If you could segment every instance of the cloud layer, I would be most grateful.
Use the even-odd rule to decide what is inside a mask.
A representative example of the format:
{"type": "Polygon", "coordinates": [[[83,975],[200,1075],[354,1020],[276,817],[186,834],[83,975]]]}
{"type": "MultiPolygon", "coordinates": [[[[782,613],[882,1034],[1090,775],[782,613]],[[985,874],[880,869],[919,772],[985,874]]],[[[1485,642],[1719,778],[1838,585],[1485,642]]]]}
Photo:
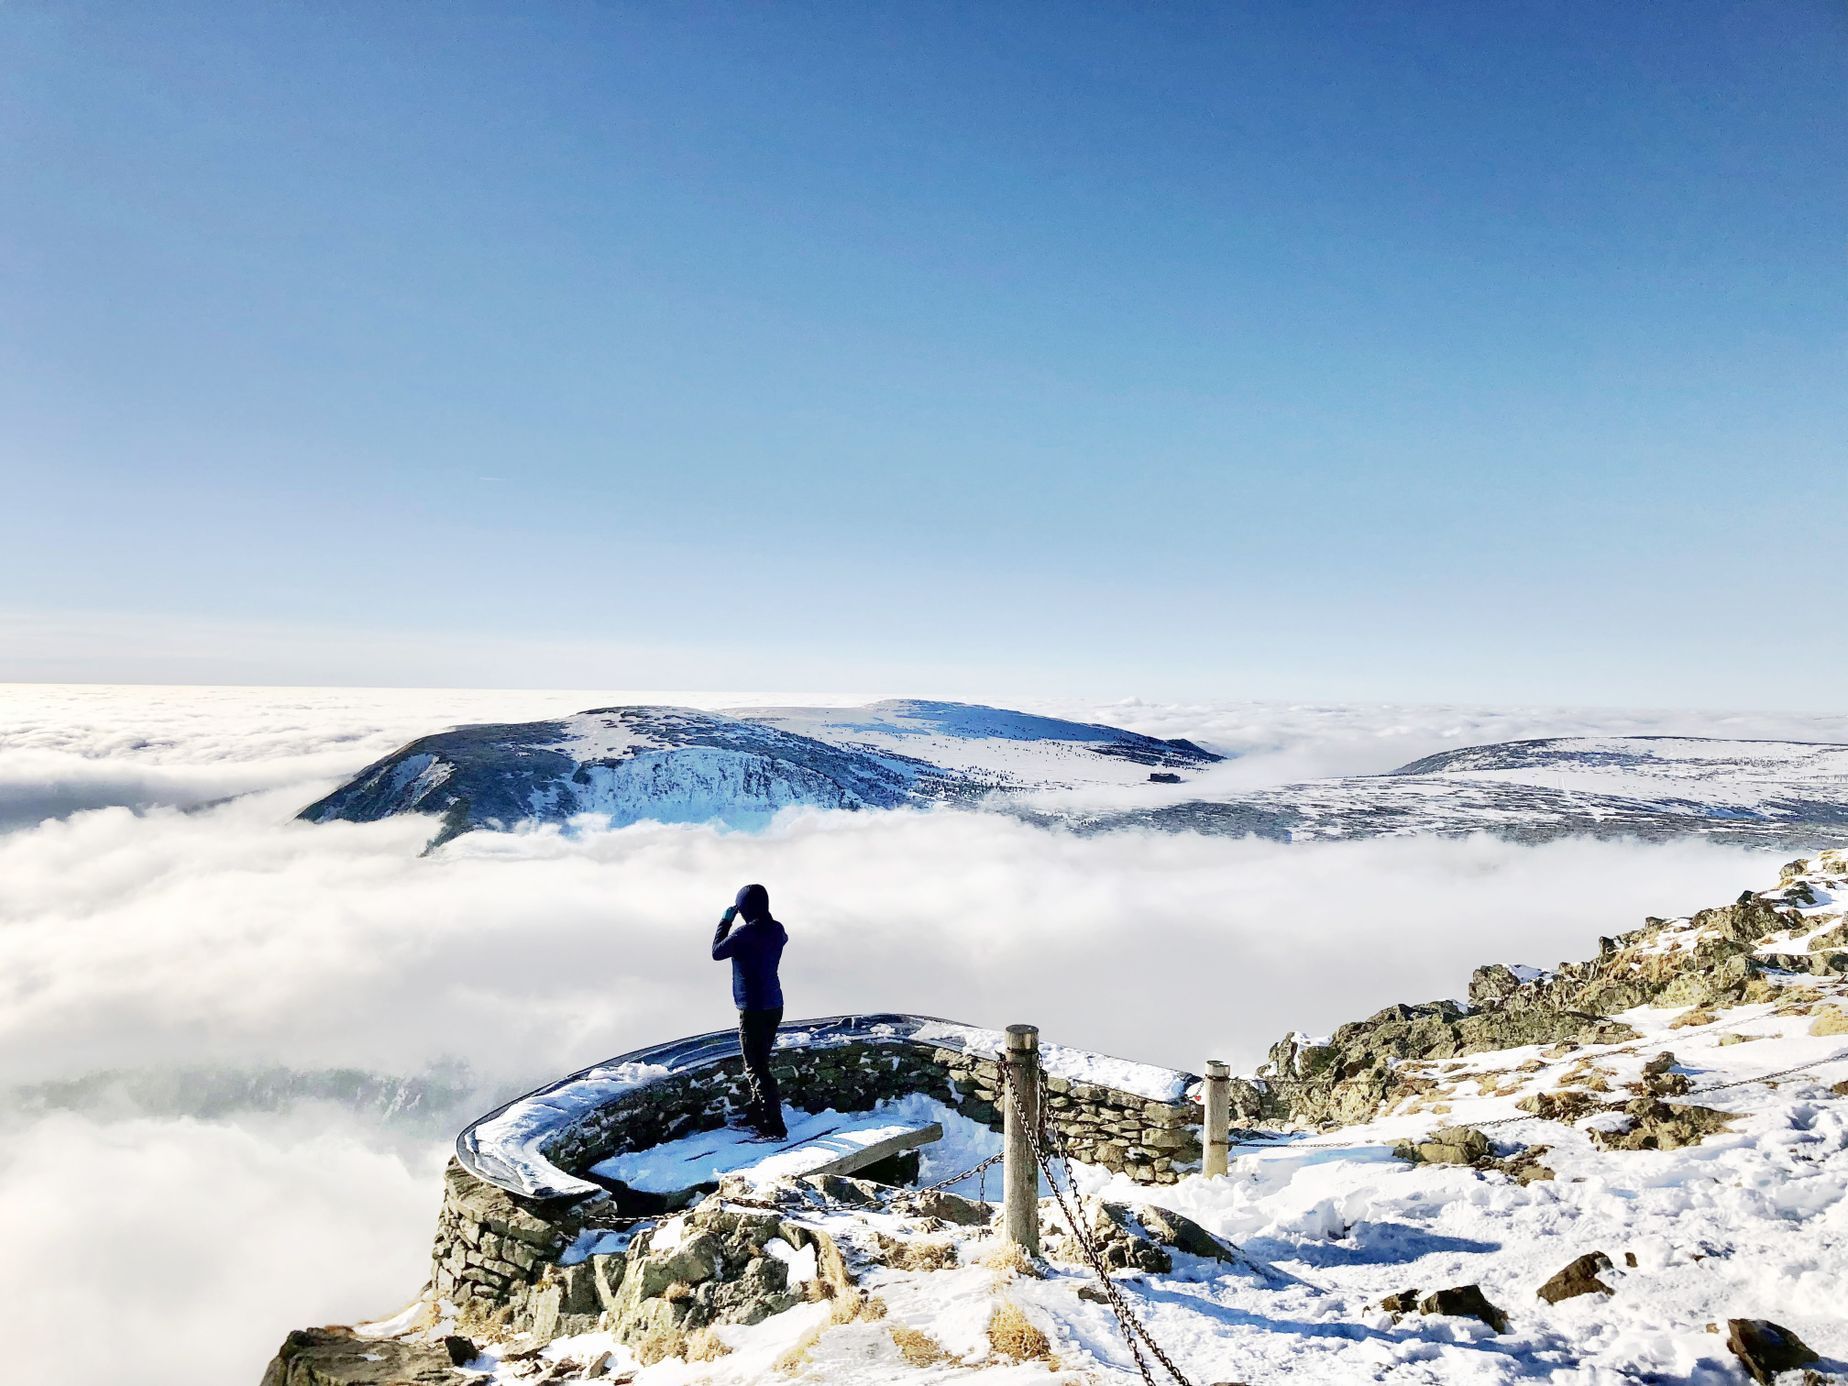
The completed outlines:
{"type": "MultiPolygon", "coordinates": [[[[402,1076],[461,1060],[477,1080],[440,1129],[496,1098],[637,1045],[730,1023],[725,975],[705,954],[712,921],[742,881],[764,880],[792,935],[785,980],[794,1014],[904,1008],[993,1025],[1028,1019],[1063,1042],[1196,1069],[1209,1055],[1247,1066],[1290,1028],[1318,1031],[1391,1002],[1457,994],[1480,961],[1550,962],[1590,951],[1598,935],[1725,899],[1774,875],[1774,858],[1707,844],[1558,843],[1528,848],[1484,840],[1281,844],[1179,835],[1071,836],[993,817],[954,812],[788,816],[757,837],[682,826],[469,836],[424,859],[427,822],[304,826],[291,815],[328,782],[435,724],[566,711],[621,695],[4,690],[12,715],[0,740],[0,802],[63,805],[53,820],[0,833],[0,1086],[83,1083],[101,1073],[314,1073],[342,1067],[402,1076]]],[[[443,1146],[362,1105],[215,1102],[206,1120],[147,1102],[148,1083],[123,1082],[87,1108],[48,1112],[20,1098],[0,1115],[0,1217],[14,1232],[10,1266],[38,1268],[26,1283],[0,1285],[39,1327],[11,1362],[28,1380],[113,1381],[130,1352],[147,1382],[253,1379],[287,1326],[394,1310],[419,1284],[443,1146]]],[[[1640,730],[1637,721],[1549,723],[1538,713],[1065,706],[1054,709],[1255,752],[1246,773],[1376,769],[1460,741],[1589,729],[1640,730]]]]}

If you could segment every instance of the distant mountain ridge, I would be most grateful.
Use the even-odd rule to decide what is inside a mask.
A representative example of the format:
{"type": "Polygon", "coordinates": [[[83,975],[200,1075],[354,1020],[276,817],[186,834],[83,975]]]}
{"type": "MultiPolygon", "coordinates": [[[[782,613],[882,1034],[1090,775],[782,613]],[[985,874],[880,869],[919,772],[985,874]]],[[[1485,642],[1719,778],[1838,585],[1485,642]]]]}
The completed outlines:
{"type": "Polygon", "coordinates": [[[789,806],[851,811],[949,803],[995,808],[1036,823],[1089,833],[1124,830],[1188,831],[1289,841],[1483,833],[1524,842],[1578,835],[1658,840],[1686,836],[1804,848],[1848,838],[1848,745],[1667,736],[1548,738],[1452,748],[1388,771],[1249,790],[1171,787],[1224,758],[1194,743],[981,705],[893,699],[858,708],[740,708],[725,713],[657,706],[610,707],[541,722],[468,726],[420,738],[368,768],[300,816],[315,821],[370,821],[406,812],[436,813],[445,820],[433,846],[466,832],[597,816],[615,826],[648,820],[756,829],[789,806]],[[1101,788],[1109,807],[1085,807],[1042,791],[1101,788]]]}
{"type": "Polygon", "coordinates": [[[312,821],[373,821],[399,813],[440,813],[445,822],[433,846],[472,829],[505,829],[529,822],[566,822],[582,814],[599,814],[616,826],[646,820],[760,827],[780,810],[797,805],[848,811],[977,798],[993,792],[1146,780],[1150,770],[1193,770],[1222,758],[1187,741],[1163,741],[1126,730],[968,704],[893,699],[863,707],[749,709],[723,713],[676,707],[631,706],[594,709],[558,720],[462,727],[418,739],[370,766],[299,816],[312,821]]]}
{"type": "Polygon", "coordinates": [[[1383,774],[1337,777],[1138,809],[1060,816],[1062,821],[1089,832],[1137,828],[1262,836],[1284,841],[1483,833],[1523,842],[1570,836],[1631,837],[1653,840],[1687,836],[1806,849],[1848,837],[1848,744],[1658,736],[1551,738],[1462,747],[1427,756],[1383,774]]]}

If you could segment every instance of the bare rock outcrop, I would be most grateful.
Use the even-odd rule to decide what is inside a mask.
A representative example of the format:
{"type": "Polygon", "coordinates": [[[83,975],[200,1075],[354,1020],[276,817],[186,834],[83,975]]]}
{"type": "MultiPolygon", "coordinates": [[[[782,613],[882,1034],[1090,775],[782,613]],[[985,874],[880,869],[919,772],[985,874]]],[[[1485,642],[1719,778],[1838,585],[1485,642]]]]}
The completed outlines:
{"type": "Polygon", "coordinates": [[[289,1334],[263,1375],[261,1386],[454,1386],[458,1379],[451,1356],[442,1343],[364,1337],[343,1326],[295,1330],[289,1334]]]}
{"type": "Polygon", "coordinates": [[[1751,1378],[1762,1386],[1769,1386],[1783,1372],[1804,1368],[1820,1360],[1819,1354],[1810,1348],[1792,1331],[1770,1320],[1758,1319],[1729,1319],[1728,1324],[1728,1348],[1740,1361],[1751,1378]]]}
{"type": "Polygon", "coordinates": [[[1624,1105],[1625,1124],[1615,1129],[1592,1129],[1591,1139],[1603,1150],[1671,1150],[1697,1144],[1708,1135],[1727,1130],[1737,1118],[1730,1114],[1699,1105],[1667,1103],[1651,1097],[1641,1097],[1624,1105]]]}
{"type": "Polygon", "coordinates": [[[1507,1331],[1508,1321],[1505,1312],[1488,1300],[1478,1285],[1470,1284],[1436,1291],[1423,1295],[1415,1288],[1388,1295],[1379,1306],[1396,1317],[1414,1312],[1425,1315],[1439,1315],[1473,1318],[1487,1324],[1498,1333],[1507,1331]]]}
{"type": "MultiPolygon", "coordinates": [[[[1317,1042],[1291,1034],[1272,1047],[1260,1074],[1256,1102],[1263,1118],[1302,1125],[1359,1124],[1430,1087],[1411,1061],[1445,1060],[1528,1045],[1624,1043],[1638,1036],[1615,1015],[1638,1006],[1697,1007],[1713,1012],[1780,994],[1772,973],[1848,976],[1848,923],[1817,934],[1799,908],[1818,899],[1810,882],[1822,880],[1832,892],[1848,890],[1848,853],[1833,850],[1786,867],[1779,890],[1753,893],[1681,920],[1649,919],[1641,928],[1601,942],[1597,957],[1547,970],[1490,964],[1475,969],[1466,1004],[1450,1001],[1390,1006],[1317,1042]],[[1786,937],[1792,952],[1778,952],[1786,937]]],[[[1685,1076],[1660,1071],[1646,1076],[1648,1096],[1668,1098],[1687,1088],[1685,1076]]],[[[1837,1022],[1825,1013],[1823,1031],[1837,1022]]]]}
{"type": "Polygon", "coordinates": [[[1611,1295],[1613,1288],[1598,1277],[1614,1268],[1609,1257],[1602,1252],[1594,1251],[1576,1258],[1547,1280],[1535,1293],[1550,1304],[1588,1294],[1611,1295]]]}

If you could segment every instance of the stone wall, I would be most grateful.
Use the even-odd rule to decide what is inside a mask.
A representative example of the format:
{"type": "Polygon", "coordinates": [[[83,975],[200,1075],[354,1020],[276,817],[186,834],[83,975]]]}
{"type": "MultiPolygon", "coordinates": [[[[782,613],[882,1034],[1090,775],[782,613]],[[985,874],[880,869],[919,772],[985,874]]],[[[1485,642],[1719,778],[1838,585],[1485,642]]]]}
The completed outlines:
{"type": "MultiPolygon", "coordinates": [[[[445,1173],[445,1194],[433,1250],[433,1289],[457,1306],[465,1321],[533,1332],[573,1331],[614,1289],[597,1281],[620,1273],[621,1252],[585,1255],[587,1246],[615,1246],[622,1237],[599,1231],[624,1224],[617,1201],[606,1194],[567,1205],[519,1198],[484,1181],[453,1160],[445,1173]]],[[[804,1110],[867,1110],[882,1101],[920,1092],[997,1131],[1002,1127],[999,1063],[978,1054],[901,1039],[875,1039],[808,1048],[778,1049],[773,1066],[789,1103],[804,1110]]],[[[1173,1183],[1198,1166],[1201,1153],[1198,1109],[1192,1101],[1161,1102],[1113,1088],[1047,1074],[1043,1077],[1046,1117],[1072,1157],[1148,1183],[1173,1183]]],[[[545,1154],[563,1169],[580,1172],[616,1153],[645,1148],[724,1124],[728,1111],[746,1100],[742,1064],[735,1058],[638,1086],[556,1133],[545,1154]]]]}
{"type": "Polygon", "coordinates": [[[597,1210],[578,1207],[568,1210],[537,1210],[473,1176],[452,1158],[444,1173],[444,1197],[433,1247],[432,1286],[435,1295],[456,1305],[465,1323],[513,1323],[521,1329],[531,1328],[530,1296],[543,1277],[552,1272],[576,1238],[586,1211],[594,1217],[597,1210]]]}
{"type": "MultiPolygon", "coordinates": [[[[901,1039],[777,1050],[773,1067],[788,1103],[805,1111],[868,1109],[885,1100],[920,1092],[997,1131],[1002,1128],[998,1061],[960,1050],[924,1045],[901,1039]]],[[[1161,1102],[1101,1085],[1045,1075],[1047,1119],[1074,1158],[1124,1173],[1142,1183],[1173,1183],[1198,1164],[1201,1156],[1198,1109],[1191,1101],[1161,1102]]],[[[564,1169],[580,1171],[614,1154],[645,1148],[723,1124],[728,1111],[746,1100],[741,1061],[731,1058],[706,1069],[662,1079],[635,1089],[560,1132],[547,1146],[546,1155],[564,1169]]]]}

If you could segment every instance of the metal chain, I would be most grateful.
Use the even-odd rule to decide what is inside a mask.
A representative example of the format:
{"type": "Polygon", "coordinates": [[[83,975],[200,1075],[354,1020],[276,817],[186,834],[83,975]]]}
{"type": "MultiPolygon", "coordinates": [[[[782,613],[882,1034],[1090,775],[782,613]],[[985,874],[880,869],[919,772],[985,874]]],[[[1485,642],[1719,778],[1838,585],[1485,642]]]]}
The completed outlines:
{"type": "MultiPolygon", "coordinates": [[[[1042,1088],[1040,1111],[1032,1121],[1024,1113],[1020,1099],[1010,1079],[1009,1067],[1004,1057],[1001,1067],[1001,1086],[1016,1117],[1025,1132],[1039,1172],[1043,1174],[1056,1203],[1082,1253],[1099,1280],[1135,1364],[1146,1386],[1159,1386],[1143,1353],[1143,1344],[1179,1386],[1193,1386],[1190,1380],[1178,1369],[1123,1298],[1107,1269],[1097,1246],[1067,1200],[1067,1191],[1061,1189],[1041,1141],[1045,1094],[1042,1088]]],[[[1060,1157],[1066,1166],[1066,1181],[1070,1184],[1069,1161],[1061,1141],[1060,1157]]],[[[1049,1127],[1057,1140],[1056,1127],[1049,1127]]]]}
{"type": "Polygon", "coordinates": [[[1848,1050],[1843,1050],[1832,1056],[1763,1075],[1690,1089],[1686,1095],[1692,1096],[1766,1082],[1825,1066],[1848,1058],[1848,1050]]]}
{"type": "MultiPolygon", "coordinates": [[[[1101,1251],[1074,1209],[1070,1154],[1055,1123],[1048,1120],[1043,1086],[1036,1117],[1029,1120],[1011,1080],[1011,1068],[1004,1058],[999,1065],[1001,1092],[1026,1133],[1037,1169],[1043,1175],[1068,1229],[1098,1280],[1145,1386],[1159,1386],[1143,1351],[1154,1357],[1178,1386],[1194,1386],[1155,1340],[1123,1297],[1104,1262],[1101,1251]],[[1062,1189],[1041,1137],[1047,1135],[1064,1170],[1066,1187],[1062,1189]]],[[[1848,1059],[1848,1049],[1827,1057],[1758,1076],[1691,1089],[1682,1096],[1692,1096],[1768,1082],[1848,1059]]],[[[1231,1149],[1351,1149],[1377,1142],[1294,1142],[1282,1138],[1232,1143],[1231,1149]]],[[[937,1191],[979,1174],[985,1203],[986,1171],[1004,1159],[1004,1150],[946,1179],[916,1190],[920,1193],[937,1191]]],[[[1479,1129],[1547,1119],[1535,1115],[1522,1114],[1469,1123],[1479,1129]]],[[[735,1196],[726,1201],[739,1206],[785,1211],[777,1204],[735,1196]]],[[[624,1224],[651,1220],[650,1217],[616,1219],[624,1224]]],[[[822,1195],[824,1203],[836,1202],[822,1195]]]]}
{"type": "MultiPolygon", "coordinates": [[[[948,1178],[914,1190],[918,1193],[941,1191],[954,1184],[976,1175],[981,1174],[1001,1161],[1005,1153],[1002,1149],[979,1163],[948,1178]]],[[[985,1192],[985,1179],[982,1185],[985,1192]]]]}

